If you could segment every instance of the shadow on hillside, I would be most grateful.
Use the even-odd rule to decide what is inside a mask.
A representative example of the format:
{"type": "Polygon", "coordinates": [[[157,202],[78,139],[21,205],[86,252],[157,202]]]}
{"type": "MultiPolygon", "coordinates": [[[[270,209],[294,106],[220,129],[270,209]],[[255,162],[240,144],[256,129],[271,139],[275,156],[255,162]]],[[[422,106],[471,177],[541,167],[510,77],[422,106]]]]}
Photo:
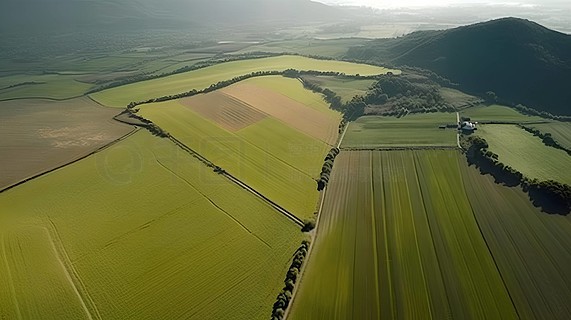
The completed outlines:
{"type": "Polygon", "coordinates": [[[507,173],[496,166],[488,162],[484,161],[478,161],[479,159],[472,157],[467,157],[467,162],[469,166],[475,166],[479,171],[483,175],[490,174],[494,179],[495,183],[501,184],[505,186],[511,187],[515,187],[521,184],[519,179],[515,176],[511,174],[507,173]]]}
{"type": "Polygon", "coordinates": [[[528,185],[522,184],[521,180],[514,174],[507,172],[487,161],[483,158],[470,156],[470,151],[466,158],[469,166],[475,166],[482,175],[490,175],[494,178],[494,182],[509,187],[516,187],[521,185],[524,192],[528,194],[529,199],[534,206],[538,208],[543,212],[549,214],[553,214],[566,216],[571,213],[571,209],[553,196],[539,189],[530,187],[528,185]]]}

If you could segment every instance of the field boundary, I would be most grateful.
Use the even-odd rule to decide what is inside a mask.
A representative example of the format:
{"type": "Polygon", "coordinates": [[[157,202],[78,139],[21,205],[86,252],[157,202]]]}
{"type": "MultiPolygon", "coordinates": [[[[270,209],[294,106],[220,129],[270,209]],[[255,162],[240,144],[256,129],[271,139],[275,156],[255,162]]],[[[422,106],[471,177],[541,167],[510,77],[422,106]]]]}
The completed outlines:
{"type": "Polygon", "coordinates": [[[245,190],[251,193],[268,204],[276,210],[288,218],[301,227],[303,227],[305,223],[301,219],[261,193],[239,179],[217,166],[212,162],[173,136],[169,135],[169,139],[178,146],[185,151],[200,161],[207,166],[214,168],[215,171],[234,183],[241,187],[245,190]]]}
{"type": "Polygon", "coordinates": [[[0,189],[0,194],[1,194],[25,183],[36,179],[53,172],[78,162],[89,157],[106,149],[128,138],[140,130],[140,127],[135,127],[132,131],[92,151],[71,161],[47,170],[34,175],[24,179],[0,189]]]}
{"type": "Polygon", "coordinates": [[[396,146],[386,147],[343,147],[339,149],[342,151],[395,151],[418,150],[457,150],[459,146],[401,146],[403,147],[396,146]]]}

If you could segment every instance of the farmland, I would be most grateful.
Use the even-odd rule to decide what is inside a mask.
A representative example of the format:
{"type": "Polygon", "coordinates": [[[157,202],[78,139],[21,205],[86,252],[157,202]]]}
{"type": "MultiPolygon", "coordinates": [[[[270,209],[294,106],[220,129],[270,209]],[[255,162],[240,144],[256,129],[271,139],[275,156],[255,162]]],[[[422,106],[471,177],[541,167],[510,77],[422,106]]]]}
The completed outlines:
{"type": "Polygon", "coordinates": [[[568,217],[546,215],[534,208],[521,190],[498,185],[489,177],[480,175],[476,169],[467,167],[461,155],[456,151],[344,151],[338,157],[327,192],[314,246],[290,313],[290,319],[400,319],[421,318],[425,319],[542,318],[567,319],[571,312],[566,302],[571,296],[565,270],[571,261],[571,252],[565,248],[571,243],[571,221],[568,217]]]}
{"type": "Polygon", "coordinates": [[[537,122],[537,121],[546,122],[546,119],[536,116],[529,116],[521,113],[512,108],[506,106],[496,105],[492,105],[488,106],[477,106],[466,109],[461,112],[461,116],[471,118],[472,121],[483,122],[509,122],[514,123],[537,122]]]}
{"type": "Polygon", "coordinates": [[[486,318],[515,319],[517,315],[484,241],[481,237],[468,200],[463,190],[456,151],[392,152],[344,152],[338,157],[331,184],[328,189],[319,228],[315,251],[311,257],[292,310],[292,319],[403,318],[486,318]]]}
{"type": "Polygon", "coordinates": [[[303,89],[300,83],[294,80],[279,77],[268,80],[267,84],[283,83],[285,88],[294,83],[298,88],[287,94],[293,94],[292,98],[257,85],[257,81],[236,84],[221,92],[214,92],[174,101],[142,105],[140,113],[143,117],[149,119],[200,154],[301,218],[310,217],[315,210],[318,195],[314,179],[318,176],[325,155],[331,147],[330,143],[335,141],[340,115],[327,110],[323,101],[308,108],[295,100],[317,101],[318,95],[303,89]],[[219,109],[208,108],[213,103],[217,103],[219,109]]]}
{"type": "Polygon", "coordinates": [[[217,174],[167,140],[154,137],[145,131],[140,131],[127,139],[93,156],[0,194],[0,283],[3,289],[0,298],[0,318],[85,319],[91,318],[114,319],[134,318],[138,319],[177,318],[216,319],[232,314],[236,318],[261,319],[266,318],[275,297],[283,284],[281,275],[286,272],[291,254],[300,243],[302,235],[296,225],[256,197],[217,174]]]}
{"type": "Polygon", "coordinates": [[[106,90],[90,95],[101,104],[112,107],[124,107],[132,101],[144,101],[148,99],[185,92],[195,89],[200,90],[220,81],[229,80],[235,77],[258,71],[283,71],[290,68],[300,70],[333,71],[351,74],[372,75],[385,73],[389,71],[397,72],[397,71],[375,66],[328,60],[319,60],[298,56],[279,56],[275,57],[228,62],[197,70],[157,79],[140,82],[106,90]]]}
{"type": "Polygon", "coordinates": [[[63,101],[56,101],[32,99],[7,101],[0,102],[0,136],[4,138],[0,140],[0,189],[6,186],[44,171],[72,161],[128,133],[133,129],[111,119],[118,111],[102,107],[87,98],[80,98],[63,101]]]}
{"type": "Polygon", "coordinates": [[[541,139],[514,125],[493,125],[489,124],[480,126],[477,134],[483,137],[488,142],[490,151],[499,155],[499,161],[514,168],[529,178],[543,180],[554,180],[571,185],[571,157],[564,151],[546,146],[542,143],[541,139]]]}
{"type": "Polygon", "coordinates": [[[366,79],[358,79],[342,78],[327,76],[303,76],[304,80],[317,84],[321,87],[326,88],[334,92],[341,97],[343,103],[350,101],[354,97],[364,95],[369,88],[375,81],[366,79]]]}
{"type": "Polygon", "coordinates": [[[397,146],[456,146],[456,128],[439,129],[439,125],[456,124],[456,115],[452,113],[427,113],[425,114],[412,114],[400,118],[380,116],[365,116],[360,118],[354,122],[350,123],[341,147],[358,148],[392,147],[397,146]]]}
{"type": "Polygon", "coordinates": [[[550,133],[555,140],[564,147],[571,150],[571,123],[567,122],[550,122],[552,123],[540,124],[534,124],[529,126],[536,129],[537,129],[544,133],[550,133]]]}
{"type": "Polygon", "coordinates": [[[19,99],[26,98],[63,99],[67,99],[83,95],[91,86],[90,84],[82,83],[74,79],[76,75],[47,74],[48,75],[16,75],[4,77],[0,77],[0,100],[19,99]]]}

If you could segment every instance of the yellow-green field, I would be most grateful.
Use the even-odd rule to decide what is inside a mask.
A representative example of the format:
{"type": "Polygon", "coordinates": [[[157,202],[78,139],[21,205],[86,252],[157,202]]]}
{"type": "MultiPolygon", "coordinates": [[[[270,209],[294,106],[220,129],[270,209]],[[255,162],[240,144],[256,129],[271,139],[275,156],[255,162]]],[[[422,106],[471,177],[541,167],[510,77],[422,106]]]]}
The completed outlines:
{"type": "Polygon", "coordinates": [[[359,148],[391,147],[418,146],[456,146],[456,128],[449,128],[441,129],[440,126],[456,123],[456,115],[452,113],[442,113],[437,113],[411,114],[400,118],[384,116],[364,116],[349,124],[347,131],[342,143],[342,147],[359,148]]]}
{"type": "Polygon", "coordinates": [[[519,171],[527,177],[542,180],[553,180],[568,184],[571,184],[571,157],[565,151],[546,146],[539,138],[514,125],[481,125],[477,131],[477,135],[481,136],[489,143],[489,150],[499,155],[499,161],[514,168],[519,171]]]}
{"type": "Polygon", "coordinates": [[[141,131],[126,140],[88,158],[1,194],[0,205],[0,319],[219,319],[223,318],[266,319],[276,295],[280,290],[292,253],[303,239],[298,226],[254,196],[211,170],[166,139],[154,137],[145,131],[141,131]]]}
{"type": "Polygon", "coordinates": [[[520,187],[511,188],[497,184],[492,177],[481,175],[477,169],[467,166],[465,157],[458,151],[424,150],[418,151],[343,151],[338,155],[327,191],[313,247],[287,319],[340,319],[570,319],[571,278],[567,276],[571,258],[571,219],[567,216],[545,214],[533,205],[520,187]]]}
{"type": "Polygon", "coordinates": [[[504,122],[521,123],[539,121],[546,121],[546,119],[536,116],[531,116],[525,115],[510,107],[499,105],[491,105],[489,106],[480,106],[468,108],[464,110],[459,114],[462,116],[471,118],[471,121],[480,122],[504,122]]]}
{"type": "MultiPolygon", "coordinates": [[[[188,146],[214,163],[301,218],[310,217],[316,209],[318,194],[315,180],[319,175],[324,158],[331,146],[289,126],[284,122],[270,116],[254,121],[255,117],[246,119],[239,130],[232,130],[223,124],[227,112],[222,111],[219,117],[209,116],[205,113],[197,113],[196,104],[203,104],[203,99],[218,99],[214,93],[197,96],[183,100],[151,104],[141,106],[139,114],[152,121],[188,146]]],[[[252,112],[258,112],[255,108],[246,107],[252,112]]],[[[309,96],[314,94],[308,91],[309,96]]]]}
{"type": "Polygon", "coordinates": [[[319,60],[298,56],[279,56],[275,57],[237,61],[219,64],[214,66],[171,76],[127,85],[99,92],[90,96],[102,104],[112,107],[124,107],[132,101],[142,101],[153,98],[185,92],[195,89],[199,90],[221,81],[258,71],[281,71],[289,69],[325,71],[333,71],[351,74],[372,75],[385,73],[389,71],[396,73],[399,71],[368,65],[351,63],[339,61],[319,60]]]}

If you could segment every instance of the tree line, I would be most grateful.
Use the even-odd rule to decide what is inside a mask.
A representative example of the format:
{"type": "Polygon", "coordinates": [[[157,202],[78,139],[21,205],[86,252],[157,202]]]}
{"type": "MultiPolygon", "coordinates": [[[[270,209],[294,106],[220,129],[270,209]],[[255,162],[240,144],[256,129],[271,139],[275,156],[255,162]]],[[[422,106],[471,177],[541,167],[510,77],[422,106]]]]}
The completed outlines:
{"type": "Polygon", "coordinates": [[[273,306],[271,320],[282,320],[286,310],[291,302],[292,294],[299,276],[301,268],[308,252],[310,244],[310,240],[303,240],[300,246],[296,251],[293,257],[293,260],[287,273],[284,282],[284,286],[281,292],[279,293],[273,306]]]}
{"type": "Polygon", "coordinates": [[[100,85],[90,90],[84,94],[89,94],[125,85],[169,76],[205,68],[215,65],[223,63],[235,61],[257,59],[283,55],[278,53],[263,53],[257,52],[255,53],[249,53],[238,55],[231,55],[198,63],[188,66],[184,66],[173,71],[156,74],[152,72],[139,74],[110,82],[102,84],[101,82],[95,82],[100,85]]]}
{"type": "Polygon", "coordinates": [[[333,167],[334,161],[336,157],[339,153],[340,152],[339,148],[332,148],[328,153],[325,158],[324,161],[320,175],[320,179],[317,180],[317,191],[321,191],[325,188],[329,181],[330,175],[333,167]]]}
{"type": "Polygon", "coordinates": [[[483,174],[490,173],[496,180],[510,186],[514,186],[521,185],[524,191],[527,192],[534,205],[541,206],[546,212],[568,215],[571,211],[571,186],[552,180],[540,181],[537,179],[531,179],[525,176],[520,172],[513,168],[500,162],[498,155],[488,150],[488,144],[485,139],[475,136],[470,136],[466,141],[468,147],[466,152],[469,163],[477,166],[483,174]]]}
{"type": "Polygon", "coordinates": [[[544,133],[537,129],[533,128],[523,125],[517,125],[521,128],[528,132],[533,134],[535,136],[539,137],[546,146],[552,147],[561,150],[565,151],[567,154],[571,156],[571,150],[566,148],[561,145],[552,137],[551,133],[546,132],[544,133]]]}

